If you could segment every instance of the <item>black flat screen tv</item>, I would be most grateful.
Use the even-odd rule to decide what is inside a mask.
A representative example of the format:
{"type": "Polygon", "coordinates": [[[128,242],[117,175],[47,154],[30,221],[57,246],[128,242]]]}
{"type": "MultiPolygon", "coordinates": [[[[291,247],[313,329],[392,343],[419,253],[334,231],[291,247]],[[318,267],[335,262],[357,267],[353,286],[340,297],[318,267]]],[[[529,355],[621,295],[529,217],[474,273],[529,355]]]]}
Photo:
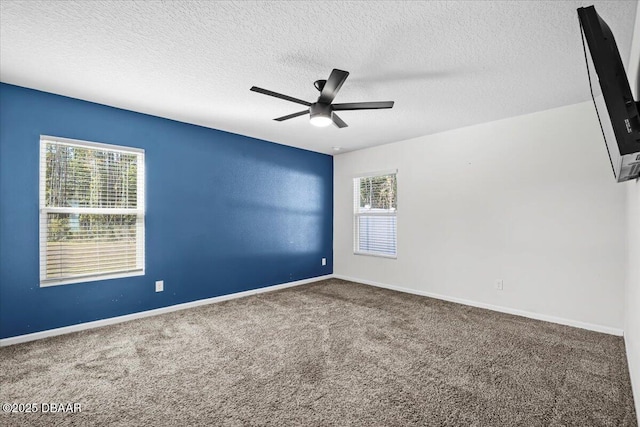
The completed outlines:
{"type": "Polygon", "coordinates": [[[584,43],[586,39],[585,56],[592,96],[600,123],[614,174],[617,183],[640,178],[640,119],[638,112],[640,103],[634,101],[629,82],[612,31],[605,21],[599,16],[593,6],[577,8],[584,43]]]}

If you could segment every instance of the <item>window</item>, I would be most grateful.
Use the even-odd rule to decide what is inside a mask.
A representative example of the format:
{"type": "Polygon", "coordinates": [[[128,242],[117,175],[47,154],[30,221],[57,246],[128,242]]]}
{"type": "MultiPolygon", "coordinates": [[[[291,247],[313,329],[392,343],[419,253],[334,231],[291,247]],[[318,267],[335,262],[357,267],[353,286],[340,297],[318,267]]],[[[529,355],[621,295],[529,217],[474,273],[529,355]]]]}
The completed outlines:
{"type": "Polygon", "coordinates": [[[397,254],[397,185],[396,172],[355,178],[354,183],[354,253],[359,254],[372,255],[395,258],[397,254]]]}
{"type": "Polygon", "coordinates": [[[144,188],[144,150],[89,142],[42,136],[40,142],[40,287],[144,274],[144,188]]]}

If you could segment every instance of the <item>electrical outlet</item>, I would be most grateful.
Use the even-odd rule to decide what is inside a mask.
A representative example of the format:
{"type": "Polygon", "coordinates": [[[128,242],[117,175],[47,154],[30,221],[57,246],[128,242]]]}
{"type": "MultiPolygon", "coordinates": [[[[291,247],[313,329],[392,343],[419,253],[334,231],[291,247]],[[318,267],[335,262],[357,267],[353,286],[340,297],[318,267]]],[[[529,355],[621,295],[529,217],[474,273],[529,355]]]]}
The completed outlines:
{"type": "Polygon", "coordinates": [[[164,289],[164,281],[162,280],[160,281],[156,281],[155,284],[155,292],[162,292],[164,289]]]}
{"type": "Polygon", "coordinates": [[[500,280],[496,280],[495,286],[496,290],[503,290],[503,286],[504,284],[502,279],[498,279],[500,280]]]}
{"type": "Polygon", "coordinates": [[[322,266],[326,266],[326,258],[322,258],[322,266]]]}

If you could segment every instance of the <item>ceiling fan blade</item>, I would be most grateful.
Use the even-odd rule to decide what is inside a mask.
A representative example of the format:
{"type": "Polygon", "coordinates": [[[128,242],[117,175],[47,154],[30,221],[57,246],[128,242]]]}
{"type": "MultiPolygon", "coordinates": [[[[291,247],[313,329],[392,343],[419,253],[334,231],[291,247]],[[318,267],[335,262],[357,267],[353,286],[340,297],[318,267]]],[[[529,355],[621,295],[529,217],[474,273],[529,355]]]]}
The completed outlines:
{"type": "Polygon", "coordinates": [[[309,109],[291,114],[277,118],[273,119],[276,121],[282,121],[297,117],[309,113],[309,109]]]}
{"type": "Polygon", "coordinates": [[[318,99],[318,102],[330,104],[336,96],[338,92],[348,76],[349,72],[337,69],[333,69],[329,78],[324,85],[324,86],[318,99]]]}
{"type": "Polygon", "coordinates": [[[298,103],[307,106],[312,105],[309,102],[292,97],[275,92],[254,86],[249,90],[256,92],[271,96],[282,99],[292,102],[298,103]]]}
{"type": "Polygon", "coordinates": [[[349,127],[348,126],[337,114],[333,113],[332,116],[333,124],[339,128],[349,127]]]}
{"type": "Polygon", "coordinates": [[[348,103],[332,104],[332,108],[337,111],[354,110],[377,109],[388,109],[393,107],[395,101],[385,101],[383,102],[370,102],[348,103]]]}

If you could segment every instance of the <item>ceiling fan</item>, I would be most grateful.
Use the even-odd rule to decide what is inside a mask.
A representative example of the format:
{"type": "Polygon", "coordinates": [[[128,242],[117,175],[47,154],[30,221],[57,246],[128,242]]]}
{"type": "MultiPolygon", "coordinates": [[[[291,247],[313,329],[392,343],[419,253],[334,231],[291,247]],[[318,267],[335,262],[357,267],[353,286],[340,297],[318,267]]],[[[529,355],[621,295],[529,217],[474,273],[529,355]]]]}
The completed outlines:
{"type": "Polygon", "coordinates": [[[254,86],[249,90],[293,102],[307,106],[308,109],[274,119],[277,121],[283,121],[310,113],[310,121],[313,125],[322,127],[330,125],[332,123],[339,128],[343,128],[348,126],[334,111],[381,109],[388,109],[393,107],[395,101],[373,102],[343,103],[331,104],[348,76],[349,72],[337,69],[333,69],[328,80],[318,80],[314,82],[314,86],[320,93],[317,101],[313,103],[254,86]]]}

